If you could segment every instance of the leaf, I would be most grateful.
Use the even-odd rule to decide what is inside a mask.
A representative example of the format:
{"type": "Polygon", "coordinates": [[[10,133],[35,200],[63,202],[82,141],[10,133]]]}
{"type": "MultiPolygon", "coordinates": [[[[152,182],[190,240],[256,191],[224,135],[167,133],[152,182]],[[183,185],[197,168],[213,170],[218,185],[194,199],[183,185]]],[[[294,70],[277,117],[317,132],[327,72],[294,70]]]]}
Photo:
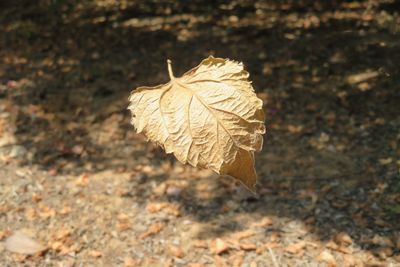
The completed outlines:
{"type": "Polygon", "coordinates": [[[229,244],[223,240],[219,238],[217,238],[213,243],[212,250],[215,254],[219,255],[223,253],[228,251],[231,248],[229,244]]]}
{"type": "Polygon", "coordinates": [[[327,264],[327,266],[332,267],[337,266],[336,260],[335,259],[333,255],[327,250],[323,250],[316,258],[316,260],[324,262],[328,263],[327,264]]]}
{"type": "Polygon", "coordinates": [[[285,251],[291,254],[295,254],[302,255],[304,254],[304,250],[306,246],[306,243],[304,241],[300,241],[300,242],[288,245],[285,249],[285,251]]]}
{"type": "Polygon", "coordinates": [[[221,175],[229,175],[240,180],[247,187],[254,192],[257,176],[254,167],[254,152],[262,149],[263,138],[261,134],[265,133],[263,105],[262,100],[257,97],[251,84],[248,80],[249,73],[244,70],[242,63],[210,56],[201,62],[199,66],[192,69],[179,78],[175,78],[172,73],[171,62],[167,61],[171,81],[166,84],[153,87],[140,87],[131,93],[129,109],[132,113],[132,122],[138,133],[143,133],[148,139],[161,145],[167,153],[173,153],[180,162],[189,164],[195,167],[210,169],[221,175]]]}
{"type": "Polygon", "coordinates": [[[162,223],[158,222],[149,226],[148,230],[143,233],[138,238],[142,240],[150,236],[154,235],[158,233],[162,230],[163,230],[164,226],[162,223]]]}
{"type": "Polygon", "coordinates": [[[31,255],[44,251],[47,248],[45,247],[21,232],[16,232],[16,233],[9,237],[6,241],[5,246],[7,250],[16,253],[31,255]]]}

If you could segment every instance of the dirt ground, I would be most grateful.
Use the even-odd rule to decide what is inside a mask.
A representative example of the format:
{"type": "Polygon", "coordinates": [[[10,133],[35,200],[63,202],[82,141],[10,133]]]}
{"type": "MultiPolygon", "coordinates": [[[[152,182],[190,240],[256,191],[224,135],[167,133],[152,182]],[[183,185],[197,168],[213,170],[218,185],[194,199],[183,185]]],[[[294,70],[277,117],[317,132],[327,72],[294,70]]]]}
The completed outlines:
{"type": "Polygon", "coordinates": [[[84,1],[66,0],[18,1],[0,1],[0,266],[192,266],[400,266],[400,3],[394,0],[344,1],[254,1],[248,0],[218,1],[118,1],[108,0],[84,1]],[[127,109],[129,92],[139,86],[168,82],[166,59],[172,59],[176,76],[195,66],[208,55],[243,61],[258,94],[265,102],[267,132],[262,153],[255,155],[259,181],[255,196],[228,177],[219,177],[211,172],[184,166],[134,132],[127,109]],[[16,233],[23,233],[44,246],[46,250],[33,256],[9,252],[5,242],[16,233]]]}

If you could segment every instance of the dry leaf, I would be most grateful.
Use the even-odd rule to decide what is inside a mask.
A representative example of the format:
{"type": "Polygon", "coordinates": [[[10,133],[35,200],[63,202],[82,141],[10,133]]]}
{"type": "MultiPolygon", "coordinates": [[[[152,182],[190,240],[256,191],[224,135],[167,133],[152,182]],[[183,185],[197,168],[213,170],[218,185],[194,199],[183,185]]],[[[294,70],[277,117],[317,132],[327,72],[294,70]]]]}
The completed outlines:
{"type": "Polygon", "coordinates": [[[333,267],[337,265],[336,261],[334,257],[328,250],[323,250],[316,258],[316,260],[324,262],[326,262],[328,266],[333,267]]]}
{"type": "Polygon", "coordinates": [[[89,253],[89,255],[95,258],[98,258],[103,256],[103,253],[100,251],[95,250],[91,250],[89,253]]]}
{"type": "Polygon", "coordinates": [[[146,210],[151,213],[155,213],[160,211],[163,210],[168,214],[176,216],[180,216],[180,206],[177,204],[173,204],[166,202],[162,202],[160,203],[150,203],[146,206],[146,210]]]}
{"type": "Polygon", "coordinates": [[[89,178],[88,174],[84,173],[82,174],[75,180],[75,184],[78,186],[84,187],[88,185],[89,182],[89,178]]]}
{"type": "Polygon", "coordinates": [[[342,232],[338,233],[335,237],[335,239],[336,243],[346,246],[348,246],[352,244],[353,242],[352,238],[346,233],[342,232]]]}
{"type": "Polygon", "coordinates": [[[285,249],[285,251],[291,254],[295,254],[302,255],[304,252],[304,248],[305,250],[306,243],[302,241],[300,241],[300,242],[288,245],[285,249]]]}
{"type": "Polygon", "coordinates": [[[245,231],[236,232],[231,235],[231,237],[234,241],[238,242],[243,239],[253,236],[257,234],[257,232],[253,230],[243,230],[245,231]]]}
{"type": "Polygon", "coordinates": [[[252,223],[252,227],[265,227],[273,224],[273,220],[272,219],[268,217],[265,217],[259,221],[252,223]]]}
{"type": "Polygon", "coordinates": [[[267,242],[264,244],[264,248],[267,249],[273,249],[281,247],[281,246],[282,245],[277,242],[267,242]]]}
{"type": "Polygon", "coordinates": [[[371,70],[361,73],[354,74],[347,77],[347,82],[350,84],[355,84],[369,80],[373,79],[379,76],[379,72],[375,71],[370,71],[371,70]]]}
{"type": "Polygon", "coordinates": [[[160,211],[168,205],[168,203],[167,202],[164,202],[160,203],[150,203],[146,206],[146,210],[151,213],[155,213],[160,211]]]}
{"type": "Polygon", "coordinates": [[[226,242],[219,238],[218,238],[213,242],[213,246],[212,249],[215,254],[219,255],[229,250],[230,248],[230,246],[226,242]]]}
{"type": "Polygon", "coordinates": [[[375,234],[372,239],[368,240],[368,243],[381,246],[395,247],[395,245],[394,243],[389,237],[381,236],[377,234],[375,234]]]}
{"type": "Polygon", "coordinates": [[[132,122],[138,133],[142,133],[149,139],[161,145],[167,153],[173,153],[178,160],[196,167],[210,169],[222,175],[230,175],[240,180],[244,185],[253,191],[257,178],[254,166],[254,151],[261,151],[263,140],[262,136],[265,132],[263,105],[262,100],[257,97],[251,84],[248,80],[249,73],[244,70],[242,63],[210,56],[180,78],[174,78],[170,62],[168,66],[171,81],[167,84],[154,87],[139,87],[131,95],[129,108],[132,113],[132,122]]]}
{"type": "Polygon", "coordinates": [[[241,267],[244,261],[244,257],[241,255],[239,256],[234,259],[233,258],[232,265],[234,267],[241,267]]]}
{"type": "Polygon", "coordinates": [[[11,235],[11,231],[8,229],[0,231],[0,241],[5,238],[11,235]]]}
{"type": "Polygon", "coordinates": [[[193,246],[196,248],[207,248],[208,246],[208,242],[205,240],[197,240],[193,241],[193,246]]]}
{"type": "Polygon", "coordinates": [[[217,256],[214,257],[214,264],[213,266],[223,267],[227,267],[229,266],[226,260],[227,259],[225,259],[222,257],[217,255],[217,256]]]}
{"type": "Polygon", "coordinates": [[[139,239],[144,239],[148,237],[156,234],[160,232],[164,227],[164,225],[163,224],[158,222],[159,223],[155,223],[149,226],[148,230],[143,233],[139,236],[139,239]]]}
{"type": "Polygon", "coordinates": [[[140,266],[140,263],[138,261],[128,257],[127,256],[124,260],[124,265],[122,266],[127,267],[135,267],[140,266]]]}
{"type": "Polygon", "coordinates": [[[204,265],[200,263],[190,263],[189,262],[188,267],[204,267],[204,265]]]}
{"type": "Polygon", "coordinates": [[[72,210],[72,208],[68,206],[64,206],[60,211],[58,211],[59,214],[64,215],[69,214],[72,210]]]}
{"type": "Polygon", "coordinates": [[[393,250],[389,247],[379,247],[374,250],[374,254],[376,254],[380,259],[384,260],[393,255],[393,250]]]}
{"type": "Polygon", "coordinates": [[[185,254],[183,250],[180,248],[176,246],[170,246],[169,250],[169,254],[172,256],[180,258],[183,258],[185,254]]]}
{"type": "Polygon", "coordinates": [[[240,249],[244,250],[245,251],[250,251],[258,249],[256,248],[258,247],[254,244],[250,243],[243,243],[241,244],[240,245],[240,249]]]}
{"type": "Polygon", "coordinates": [[[21,232],[16,232],[16,233],[9,237],[6,241],[5,246],[7,250],[16,253],[24,254],[28,255],[32,255],[43,251],[47,249],[45,247],[21,232]]]}

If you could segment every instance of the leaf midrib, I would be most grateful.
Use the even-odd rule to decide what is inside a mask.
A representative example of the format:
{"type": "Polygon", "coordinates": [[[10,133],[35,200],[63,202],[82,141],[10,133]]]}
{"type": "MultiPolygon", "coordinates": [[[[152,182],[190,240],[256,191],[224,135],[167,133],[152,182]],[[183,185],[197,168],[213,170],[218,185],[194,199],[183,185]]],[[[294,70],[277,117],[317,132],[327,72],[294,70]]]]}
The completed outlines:
{"type": "MultiPolygon", "coordinates": [[[[225,131],[233,142],[233,143],[236,147],[240,148],[240,147],[235,140],[228,130],[226,128],[224,125],[216,115],[212,109],[212,108],[208,106],[198,94],[193,90],[178,81],[178,79],[175,79],[171,82],[173,83],[184,89],[188,91],[197,98],[202,105],[211,113],[213,117],[215,117],[217,124],[221,125],[221,126],[225,131]]],[[[188,107],[188,117],[190,116],[189,112],[190,108],[191,100],[188,107]]],[[[217,130],[217,143],[219,143],[219,135],[217,130]]],[[[192,138],[193,141],[193,136],[191,136],[192,138]]]]}

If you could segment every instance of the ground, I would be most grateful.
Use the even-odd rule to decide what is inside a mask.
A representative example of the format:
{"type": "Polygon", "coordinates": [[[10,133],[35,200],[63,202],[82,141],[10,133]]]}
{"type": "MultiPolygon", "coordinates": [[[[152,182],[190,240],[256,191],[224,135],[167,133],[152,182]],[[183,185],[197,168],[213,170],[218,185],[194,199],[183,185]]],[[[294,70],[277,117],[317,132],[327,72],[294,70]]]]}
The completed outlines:
{"type": "Polygon", "coordinates": [[[400,90],[400,7],[398,1],[191,1],[187,3],[176,1],[81,1],[43,0],[36,3],[29,1],[3,1],[0,5],[0,249],[2,266],[323,266],[400,266],[400,90]],[[176,76],[195,66],[209,54],[244,62],[257,93],[264,102],[267,132],[262,153],[255,155],[259,180],[255,196],[229,177],[219,177],[211,172],[182,165],[133,130],[127,109],[129,92],[137,86],[162,84],[168,81],[167,58],[172,60],[176,76]],[[11,253],[5,243],[16,233],[23,233],[44,246],[45,250],[34,255],[11,253]]]}

